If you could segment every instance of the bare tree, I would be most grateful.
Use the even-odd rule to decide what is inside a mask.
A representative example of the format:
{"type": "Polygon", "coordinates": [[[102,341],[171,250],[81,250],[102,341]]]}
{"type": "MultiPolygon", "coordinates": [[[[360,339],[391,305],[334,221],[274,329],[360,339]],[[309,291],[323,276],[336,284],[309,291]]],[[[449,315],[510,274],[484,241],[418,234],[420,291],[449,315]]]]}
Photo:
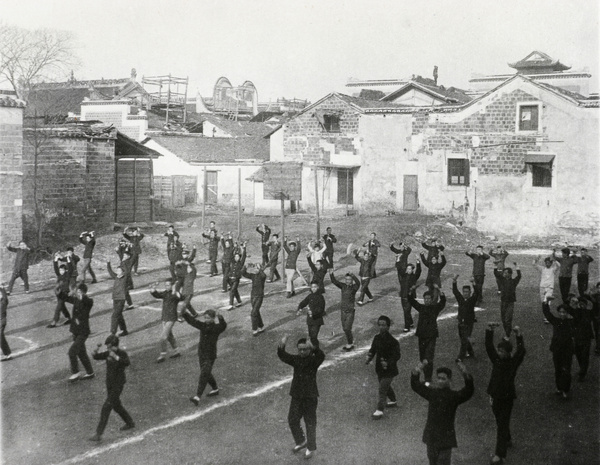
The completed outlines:
{"type": "Polygon", "coordinates": [[[27,100],[28,93],[33,85],[44,80],[53,80],[59,76],[67,74],[69,70],[79,65],[79,60],[75,54],[75,38],[71,32],[51,29],[43,29],[29,30],[14,26],[0,23],[0,73],[11,85],[19,98],[27,100]]]}

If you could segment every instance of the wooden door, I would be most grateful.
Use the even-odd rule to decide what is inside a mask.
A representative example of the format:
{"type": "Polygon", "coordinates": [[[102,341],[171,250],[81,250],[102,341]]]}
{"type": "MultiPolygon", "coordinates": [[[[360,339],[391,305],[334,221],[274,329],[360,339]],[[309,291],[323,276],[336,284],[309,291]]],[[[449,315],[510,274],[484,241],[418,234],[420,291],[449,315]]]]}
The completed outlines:
{"type": "Polygon", "coordinates": [[[404,210],[413,211],[418,210],[418,177],[415,175],[404,175],[404,185],[403,200],[404,210]]]}
{"type": "Polygon", "coordinates": [[[149,159],[121,159],[117,161],[116,172],[116,211],[115,216],[116,222],[123,223],[152,221],[152,161],[149,159]]]}
{"type": "Polygon", "coordinates": [[[185,206],[185,177],[181,176],[174,175],[172,178],[172,207],[181,207],[185,206]]]}
{"type": "Polygon", "coordinates": [[[337,191],[338,204],[353,205],[353,183],[354,179],[352,170],[338,169],[337,172],[337,176],[338,182],[337,191]]]}
{"type": "Polygon", "coordinates": [[[212,205],[217,204],[218,196],[218,188],[217,179],[218,171],[206,171],[206,182],[204,192],[204,196],[206,203],[212,205]]]}

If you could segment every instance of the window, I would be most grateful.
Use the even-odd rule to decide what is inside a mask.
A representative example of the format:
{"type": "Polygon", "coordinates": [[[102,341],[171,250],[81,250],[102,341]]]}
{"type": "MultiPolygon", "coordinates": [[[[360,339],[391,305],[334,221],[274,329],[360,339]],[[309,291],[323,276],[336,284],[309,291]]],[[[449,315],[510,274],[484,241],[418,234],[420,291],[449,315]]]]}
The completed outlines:
{"type": "Polygon", "coordinates": [[[522,105],[518,107],[518,131],[539,131],[539,107],[538,103],[533,105],[522,105]]]}
{"type": "Polygon", "coordinates": [[[337,170],[338,186],[338,193],[337,197],[338,199],[337,204],[344,204],[353,205],[353,183],[354,179],[352,170],[339,169],[337,170]]]}
{"type": "Polygon", "coordinates": [[[469,159],[448,159],[448,185],[467,186],[469,185],[469,159]]]}
{"type": "Polygon", "coordinates": [[[552,187],[552,163],[531,163],[532,181],[532,187],[552,187]]]}
{"type": "Polygon", "coordinates": [[[340,117],[337,115],[330,115],[326,114],[324,115],[323,116],[323,125],[326,131],[329,132],[340,132],[340,117]]]}

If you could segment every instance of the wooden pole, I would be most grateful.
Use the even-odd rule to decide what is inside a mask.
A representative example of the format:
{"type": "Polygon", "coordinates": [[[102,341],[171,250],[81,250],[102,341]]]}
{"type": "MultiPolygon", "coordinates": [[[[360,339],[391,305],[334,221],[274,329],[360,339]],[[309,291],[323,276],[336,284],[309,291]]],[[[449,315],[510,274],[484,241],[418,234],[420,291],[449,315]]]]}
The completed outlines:
{"type": "Polygon", "coordinates": [[[205,211],[207,192],[207,175],[206,166],[204,166],[203,169],[203,188],[202,203],[202,207],[201,228],[203,233],[204,233],[205,225],[205,211]]]}
{"type": "MultiPolygon", "coordinates": [[[[282,243],[285,236],[285,210],[284,195],[285,194],[281,193],[281,230],[280,239],[282,243]]],[[[285,281],[285,260],[284,249],[285,248],[281,247],[281,263],[282,269],[281,276],[283,281],[285,281]]]]}
{"type": "Polygon", "coordinates": [[[348,216],[349,212],[349,176],[350,170],[346,170],[346,216],[348,216]]]}
{"type": "Polygon", "coordinates": [[[240,240],[241,236],[241,230],[242,226],[241,221],[242,210],[241,193],[241,168],[238,168],[238,240],[240,240]]]}
{"type": "Polygon", "coordinates": [[[320,231],[320,222],[319,203],[318,182],[318,173],[316,165],[314,168],[315,180],[315,195],[316,217],[316,221],[317,223],[316,228],[317,238],[321,238],[320,231]]]}

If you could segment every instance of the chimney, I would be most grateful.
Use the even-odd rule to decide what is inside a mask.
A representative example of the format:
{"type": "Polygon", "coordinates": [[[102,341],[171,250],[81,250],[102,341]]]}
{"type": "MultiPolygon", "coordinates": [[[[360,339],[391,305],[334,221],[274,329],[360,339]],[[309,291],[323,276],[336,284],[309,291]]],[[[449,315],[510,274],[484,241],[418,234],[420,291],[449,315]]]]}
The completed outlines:
{"type": "Polygon", "coordinates": [[[136,79],[137,73],[135,68],[132,68],[131,71],[131,81],[136,81],[136,79]]]}
{"type": "Polygon", "coordinates": [[[438,67],[439,66],[435,65],[433,71],[433,75],[434,83],[437,87],[438,75],[438,67]]]}

